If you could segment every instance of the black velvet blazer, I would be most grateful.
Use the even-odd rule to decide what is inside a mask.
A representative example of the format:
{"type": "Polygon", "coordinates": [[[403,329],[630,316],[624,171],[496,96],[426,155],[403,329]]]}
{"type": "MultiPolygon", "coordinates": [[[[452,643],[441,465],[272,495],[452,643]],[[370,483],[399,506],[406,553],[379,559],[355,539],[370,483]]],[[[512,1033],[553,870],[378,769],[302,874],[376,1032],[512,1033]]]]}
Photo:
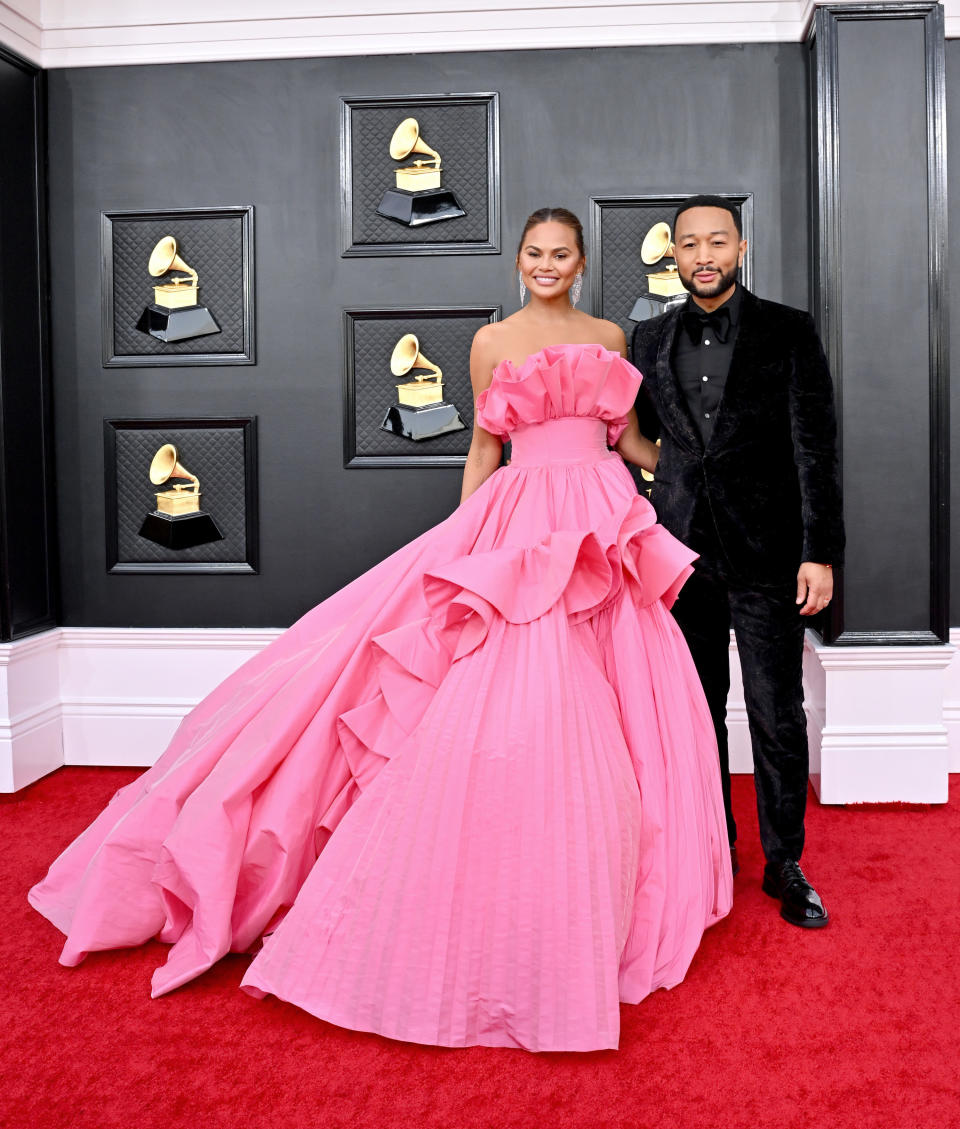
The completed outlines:
{"type": "Polygon", "coordinates": [[[723,549],[740,582],[764,585],[794,580],[801,561],[840,565],[844,540],[832,383],[826,360],[809,314],[759,298],[744,289],[738,334],[711,438],[706,448],[671,365],[671,354],[680,323],[678,309],[637,325],[632,338],[632,361],[645,377],[636,405],[642,433],[662,442],[651,499],[661,524],[680,539],[688,542],[695,505],[708,504],[723,549]]]}

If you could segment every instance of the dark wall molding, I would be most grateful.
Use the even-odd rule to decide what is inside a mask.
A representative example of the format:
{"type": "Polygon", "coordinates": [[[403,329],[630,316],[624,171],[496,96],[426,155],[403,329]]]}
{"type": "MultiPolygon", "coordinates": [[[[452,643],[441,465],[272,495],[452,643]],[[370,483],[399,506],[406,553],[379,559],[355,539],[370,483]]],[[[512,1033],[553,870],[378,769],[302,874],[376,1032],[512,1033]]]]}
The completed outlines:
{"type": "MultiPolygon", "coordinates": [[[[835,381],[842,465],[845,377],[842,341],[844,272],[844,251],[841,212],[844,192],[856,192],[858,188],[842,183],[840,119],[840,25],[849,21],[923,21],[927,135],[925,164],[927,215],[927,322],[929,361],[928,401],[929,423],[929,621],[908,630],[860,630],[849,624],[844,591],[855,578],[842,575],[823,634],[826,642],[844,645],[922,645],[949,641],[949,349],[947,245],[946,93],[943,8],[933,1],[918,3],[829,4],[817,8],[809,40],[811,77],[811,290],[814,312],[835,381]]],[[[902,576],[886,582],[910,584],[910,572],[902,576]]]]}
{"type": "Polygon", "coordinates": [[[50,360],[46,160],[46,75],[40,68],[0,45],[0,161],[16,174],[0,180],[0,640],[9,641],[53,627],[57,622],[57,582],[54,457],[50,360]]]}

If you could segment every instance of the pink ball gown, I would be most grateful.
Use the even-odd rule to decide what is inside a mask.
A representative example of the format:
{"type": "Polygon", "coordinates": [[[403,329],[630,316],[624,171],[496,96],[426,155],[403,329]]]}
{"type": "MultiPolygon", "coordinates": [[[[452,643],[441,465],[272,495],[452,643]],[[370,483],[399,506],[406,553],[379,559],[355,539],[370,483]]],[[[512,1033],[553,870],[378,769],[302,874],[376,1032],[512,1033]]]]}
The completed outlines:
{"type": "Polygon", "coordinates": [[[445,520],[315,608],[196,706],[156,765],[120,792],[30,892],[31,903],[67,936],[60,961],[75,966],[92,950],[138,945],[154,937],[173,945],[151,988],[159,996],[196,977],[226,953],[259,950],[242,981],[252,995],[273,994],[335,1024],[426,1044],[512,1046],[542,1051],[611,1048],[619,1043],[619,1006],[682,980],[706,928],[731,908],[732,880],[712,723],[687,648],[668,610],[695,556],[663,530],[618,455],[607,449],[622,431],[642,377],[628,362],[598,345],[559,345],[498,368],[477,406],[481,426],[513,441],[513,458],[445,520]]]}

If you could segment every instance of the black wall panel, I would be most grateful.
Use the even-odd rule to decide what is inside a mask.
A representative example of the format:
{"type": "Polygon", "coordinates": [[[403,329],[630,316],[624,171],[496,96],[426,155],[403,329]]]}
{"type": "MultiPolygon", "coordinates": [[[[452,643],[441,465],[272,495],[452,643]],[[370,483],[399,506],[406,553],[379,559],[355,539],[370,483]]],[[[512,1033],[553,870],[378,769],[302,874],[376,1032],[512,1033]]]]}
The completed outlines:
{"type": "Polygon", "coordinates": [[[860,631],[907,630],[929,624],[930,460],[928,311],[926,298],[928,258],[925,252],[927,215],[926,147],[924,71],[924,27],[921,21],[844,21],[837,26],[840,157],[839,170],[842,243],[841,304],[843,482],[848,531],[845,626],[860,631]],[[902,573],[907,565],[911,583],[889,586],[890,577],[902,573]],[[890,65],[898,59],[896,95],[890,90],[890,65]],[[878,104],[885,106],[882,121],[875,116],[878,104]],[[877,536],[885,526],[897,536],[877,536]],[[905,559],[905,546],[915,547],[905,559]]]}
{"type": "MultiPolygon", "coordinates": [[[[951,505],[951,595],[950,624],[960,626],[960,519],[960,188],[955,188],[949,199],[949,271],[954,282],[950,292],[951,360],[951,451],[953,458],[951,505]]],[[[946,74],[949,182],[953,186],[960,186],[960,39],[946,42],[946,74]]]]}
{"type": "Polygon", "coordinates": [[[440,468],[343,469],[341,309],[360,306],[502,305],[507,314],[517,307],[512,254],[524,217],[537,206],[561,203],[587,219],[591,194],[725,190],[755,194],[754,281],[759,294],[808,307],[807,103],[804,47],[793,45],[696,46],[249,62],[52,71],[49,76],[52,314],[64,622],[71,625],[282,625],[448,513],[459,499],[460,470],[440,468]],[[339,97],[472,92],[500,92],[503,255],[346,259],[340,257],[339,97]],[[102,210],[225,206],[255,205],[257,365],[104,370],[99,344],[99,218],[102,210]],[[108,576],[104,564],[102,419],[185,415],[258,416],[261,550],[259,576],[108,576]]]}
{"type": "Polygon", "coordinates": [[[814,233],[815,307],[838,391],[838,413],[847,533],[846,566],[830,610],[826,641],[844,644],[925,644],[947,639],[949,567],[948,557],[949,485],[947,284],[944,50],[942,9],[930,0],[886,4],[830,4],[816,8],[811,83],[816,96],[814,177],[819,223],[814,233]]]}
{"type": "Polygon", "coordinates": [[[43,159],[43,77],[37,69],[0,49],[0,639],[7,641],[55,625],[55,601],[52,443],[49,377],[46,348],[47,293],[43,159]]]}

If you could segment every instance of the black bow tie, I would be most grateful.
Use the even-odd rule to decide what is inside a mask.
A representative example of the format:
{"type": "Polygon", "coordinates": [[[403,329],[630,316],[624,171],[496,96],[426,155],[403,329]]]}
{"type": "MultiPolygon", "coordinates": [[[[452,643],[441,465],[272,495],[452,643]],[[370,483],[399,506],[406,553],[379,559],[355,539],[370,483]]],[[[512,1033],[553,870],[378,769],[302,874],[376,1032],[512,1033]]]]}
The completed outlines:
{"type": "Polygon", "coordinates": [[[728,336],[731,322],[729,309],[724,306],[710,313],[700,311],[694,308],[689,308],[682,311],[681,315],[684,327],[694,344],[700,344],[705,329],[709,329],[719,343],[725,343],[728,336]]]}

